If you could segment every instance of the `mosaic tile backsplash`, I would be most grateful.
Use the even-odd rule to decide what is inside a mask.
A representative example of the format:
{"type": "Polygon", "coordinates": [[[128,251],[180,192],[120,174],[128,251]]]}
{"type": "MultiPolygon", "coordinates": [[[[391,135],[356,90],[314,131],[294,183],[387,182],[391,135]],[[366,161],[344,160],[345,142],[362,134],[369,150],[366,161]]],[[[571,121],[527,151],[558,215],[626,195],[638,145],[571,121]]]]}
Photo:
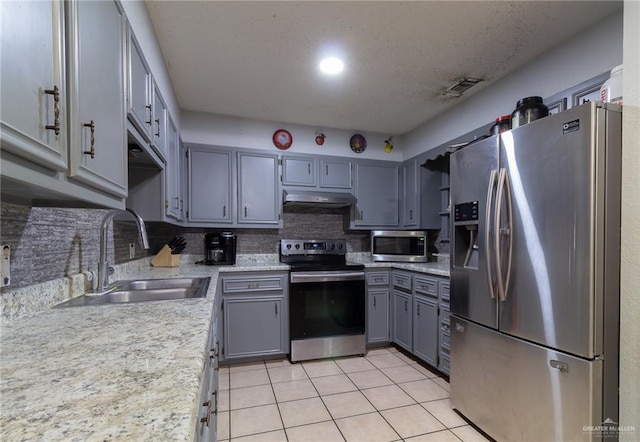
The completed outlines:
{"type": "MultiPolygon", "coordinates": [[[[109,210],[30,207],[5,203],[0,203],[0,243],[11,246],[11,285],[2,291],[26,286],[80,273],[89,270],[96,270],[99,259],[99,233],[101,221],[109,210]]],[[[232,229],[238,236],[238,254],[264,253],[277,255],[279,238],[289,238],[346,239],[349,252],[370,252],[370,231],[344,231],[345,216],[342,209],[299,208],[295,209],[285,208],[283,228],[271,230],[253,229],[232,229]]],[[[151,247],[149,251],[141,249],[135,224],[125,216],[121,219],[116,219],[109,235],[108,262],[119,264],[130,260],[128,243],[136,243],[135,259],[154,254],[173,237],[179,235],[185,238],[187,246],[183,253],[199,255],[204,254],[204,234],[223,229],[188,228],[153,222],[146,223],[151,247]]]]}

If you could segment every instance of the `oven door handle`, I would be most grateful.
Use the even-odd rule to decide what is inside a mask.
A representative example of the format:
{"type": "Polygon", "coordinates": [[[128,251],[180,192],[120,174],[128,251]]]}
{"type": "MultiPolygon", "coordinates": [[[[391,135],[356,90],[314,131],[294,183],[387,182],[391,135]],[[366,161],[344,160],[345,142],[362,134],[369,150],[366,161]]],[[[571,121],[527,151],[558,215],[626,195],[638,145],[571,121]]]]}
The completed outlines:
{"type": "Polygon", "coordinates": [[[290,277],[290,282],[293,283],[326,282],[355,281],[365,279],[364,272],[362,271],[316,271],[312,272],[291,272],[290,277]]]}

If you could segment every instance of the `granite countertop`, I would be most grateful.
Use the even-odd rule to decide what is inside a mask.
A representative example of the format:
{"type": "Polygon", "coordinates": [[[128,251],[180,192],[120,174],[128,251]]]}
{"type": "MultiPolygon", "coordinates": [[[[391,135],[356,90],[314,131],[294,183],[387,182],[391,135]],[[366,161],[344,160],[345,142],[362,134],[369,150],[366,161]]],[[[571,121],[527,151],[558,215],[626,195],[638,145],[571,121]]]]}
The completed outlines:
{"type": "Polygon", "coordinates": [[[374,262],[369,259],[362,259],[358,260],[354,260],[353,262],[364,264],[366,269],[371,268],[384,268],[399,269],[445,277],[449,277],[450,271],[449,263],[436,262],[426,263],[411,263],[389,262],[374,262]]]}
{"type": "MultiPolygon", "coordinates": [[[[184,260],[178,268],[151,268],[147,260],[139,260],[124,270],[118,268],[111,280],[178,277],[211,277],[207,298],[44,310],[2,323],[0,347],[2,358],[0,366],[0,440],[192,440],[201,405],[198,400],[203,369],[208,356],[207,340],[211,323],[219,272],[262,271],[287,271],[290,267],[278,262],[277,258],[256,256],[243,258],[234,266],[200,266],[184,260]]],[[[368,268],[396,268],[448,277],[449,266],[439,263],[413,264],[367,262],[367,257],[357,257],[368,268]]]]}
{"type": "Polygon", "coordinates": [[[287,270],[288,266],[278,263],[247,262],[235,266],[215,267],[186,264],[173,268],[143,268],[136,271],[135,278],[197,277],[208,276],[212,277],[207,298],[43,310],[2,324],[1,335],[0,396],[0,439],[5,440],[163,440],[192,440],[201,405],[198,400],[203,369],[208,355],[207,343],[219,271],[238,271],[287,270]]]}

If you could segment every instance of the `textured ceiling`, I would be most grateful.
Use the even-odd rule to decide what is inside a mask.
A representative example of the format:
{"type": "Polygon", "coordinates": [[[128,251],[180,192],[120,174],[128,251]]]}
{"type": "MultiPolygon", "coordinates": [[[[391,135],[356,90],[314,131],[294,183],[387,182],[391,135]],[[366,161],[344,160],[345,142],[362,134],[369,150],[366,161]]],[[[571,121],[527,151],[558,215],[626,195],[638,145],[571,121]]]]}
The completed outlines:
{"type": "Polygon", "coordinates": [[[477,1],[349,2],[197,1],[146,1],[147,5],[178,101],[182,109],[306,125],[399,134],[410,131],[577,33],[598,22],[622,6],[620,1],[516,1],[477,1]],[[340,77],[326,77],[319,73],[317,64],[322,55],[332,52],[345,57],[345,72],[340,77]],[[478,77],[485,80],[458,99],[439,93],[462,76],[478,77]]]}

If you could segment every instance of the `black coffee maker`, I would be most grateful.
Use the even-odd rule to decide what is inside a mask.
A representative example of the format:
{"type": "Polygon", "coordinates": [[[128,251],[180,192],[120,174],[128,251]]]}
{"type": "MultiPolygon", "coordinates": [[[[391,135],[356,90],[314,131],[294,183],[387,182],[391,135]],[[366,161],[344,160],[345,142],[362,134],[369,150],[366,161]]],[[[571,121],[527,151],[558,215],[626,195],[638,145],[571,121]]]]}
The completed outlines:
{"type": "Polygon", "coordinates": [[[231,232],[223,232],[219,233],[209,233],[205,235],[205,257],[204,264],[209,265],[235,265],[236,259],[236,248],[237,238],[235,234],[231,232]]]}

